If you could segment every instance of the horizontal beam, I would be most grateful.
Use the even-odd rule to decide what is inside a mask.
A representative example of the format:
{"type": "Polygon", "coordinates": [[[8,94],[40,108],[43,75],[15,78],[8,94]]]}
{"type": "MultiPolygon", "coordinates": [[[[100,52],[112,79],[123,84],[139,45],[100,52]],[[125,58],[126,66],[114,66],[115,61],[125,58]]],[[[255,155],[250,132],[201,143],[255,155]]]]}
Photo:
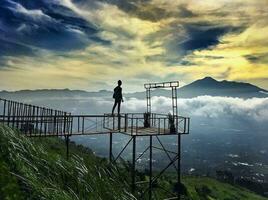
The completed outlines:
{"type": "Polygon", "coordinates": [[[179,87],[179,81],[173,81],[169,82],[155,83],[150,83],[144,84],[144,88],[146,89],[159,88],[168,88],[179,87]]]}

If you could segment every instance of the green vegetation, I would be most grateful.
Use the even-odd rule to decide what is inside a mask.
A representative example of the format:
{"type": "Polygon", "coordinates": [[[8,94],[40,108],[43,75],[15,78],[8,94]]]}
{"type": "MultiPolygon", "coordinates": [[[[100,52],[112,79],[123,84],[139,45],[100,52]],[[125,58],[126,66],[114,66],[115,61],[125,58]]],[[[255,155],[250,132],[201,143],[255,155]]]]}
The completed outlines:
{"type": "Polygon", "coordinates": [[[11,129],[4,126],[0,126],[0,148],[1,152],[0,159],[1,163],[0,174],[0,182],[1,190],[0,199],[23,199],[25,196],[28,199],[60,199],[64,200],[85,199],[135,199],[129,191],[128,182],[121,178],[123,172],[112,166],[107,167],[107,160],[95,157],[88,149],[70,144],[70,151],[73,153],[68,162],[65,158],[65,148],[62,140],[55,138],[28,138],[20,136],[11,129]]]}
{"type": "MultiPolygon", "coordinates": [[[[28,138],[20,135],[15,131],[5,126],[0,125],[0,199],[6,200],[35,199],[63,200],[88,199],[96,200],[100,199],[107,200],[120,199],[118,200],[136,199],[130,192],[130,187],[129,164],[125,164],[119,168],[109,164],[106,159],[97,157],[88,148],[70,143],[70,158],[66,161],[66,151],[64,141],[58,138],[28,138]]],[[[239,199],[263,200],[266,199],[244,189],[219,182],[211,178],[184,177],[183,182],[185,186],[184,193],[186,194],[183,199],[203,200],[216,199],[224,200],[239,199]]],[[[176,181],[163,176],[156,185],[161,184],[166,190],[173,190],[176,181]]],[[[157,190],[156,193],[159,199],[166,196],[162,190],[157,190]]],[[[139,173],[139,180],[148,180],[146,173],[139,173]]]]}
{"type": "Polygon", "coordinates": [[[218,200],[267,200],[267,198],[262,197],[251,192],[243,188],[237,186],[233,186],[229,184],[220,182],[214,179],[205,177],[188,177],[190,176],[183,178],[183,182],[186,186],[187,187],[188,195],[190,199],[211,200],[217,199],[218,200]]]}

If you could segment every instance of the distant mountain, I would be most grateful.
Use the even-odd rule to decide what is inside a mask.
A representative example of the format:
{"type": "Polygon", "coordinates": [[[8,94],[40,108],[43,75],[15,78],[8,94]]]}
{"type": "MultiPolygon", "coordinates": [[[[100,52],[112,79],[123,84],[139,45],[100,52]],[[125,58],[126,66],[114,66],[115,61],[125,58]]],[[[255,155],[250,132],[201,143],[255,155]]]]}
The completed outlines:
{"type": "Polygon", "coordinates": [[[84,97],[99,97],[112,96],[112,91],[102,90],[94,92],[89,92],[81,90],[60,89],[59,89],[41,89],[37,90],[23,90],[11,92],[9,91],[1,91],[0,94],[0,98],[14,99],[18,99],[22,98],[24,99],[49,98],[65,98],[84,97]]]}
{"type": "Polygon", "coordinates": [[[187,98],[199,96],[203,95],[218,96],[239,97],[243,98],[260,97],[268,97],[268,95],[267,91],[263,89],[248,83],[222,80],[224,81],[218,81],[210,77],[205,77],[205,78],[195,81],[190,84],[183,87],[179,89],[179,96],[182,97],[187,97],[187,98]]]}
{"type": "MultiPolygon", "coordinates": [[[[206,77],[195,81],[178,89],[178,94],[179,98],[189,98],[206,95],[215,96],[220,96],[235,97],[246,98],[259,97],[261,98],[268,97],[268,91],[248,83],[222,80],[224,81],[218,81],[210,77],[206,77]]],[[[4,91],[0,91],[0,97],[3,98],[13,99],[28,98],[63,98],[86,97],[107,97],[111,98],[113,92],[106,90],[102,90],[94,92],[89,92],[81,90],[57,89],[44,89],[40,90],[24,90],[12,92],[4,91]]],[[[170,97],[172,93],[168,90],[162,89],[157,89],[152,91],[151,96],[161,96],[170,97]]],[[[132,97],[141,99],[145,99],[146,93],[144,92],[135,92],[133,93],[125,93],[124,97],[130,98],[132,97]]]]}
{"type": "MultiPolygon", "coordinates": [[[[195,81],[178,89],[178,96],[181,98],[189,98],[206,95],[215,96],[240,97],[242,98],[263,97],[268,97],[268,91],[248,83],[222,80],[224,81],[218,81],[210,77],[205,77],[205,78],[198,80],[195,81]]],[[[154,91],[153,90],[152,95],[159,96],[164,96],[169,97],[171,96],[171,92],[167,90],[163,89],[158,89],[154,91]]],[[[138,92],[131,94],[127,94],[127,96],[140,98],[144,98],[145,96],[145,92],[138,92]]]]}

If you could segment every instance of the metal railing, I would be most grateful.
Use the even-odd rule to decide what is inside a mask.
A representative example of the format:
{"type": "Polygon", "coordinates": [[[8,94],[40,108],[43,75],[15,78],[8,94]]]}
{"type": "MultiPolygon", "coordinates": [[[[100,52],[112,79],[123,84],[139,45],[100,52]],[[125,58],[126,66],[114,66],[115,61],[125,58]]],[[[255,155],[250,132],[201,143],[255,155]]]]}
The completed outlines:
{"type": "Polygon", "coordinates": [[[119,115],[104,114],[104,128],[111,131],[116,131],[126,133],[132,135],[148,135],[175,134],[188,134],[189,132],[190,119],[188,117],[176,116],[168,115],[164,114],[152,113],[124,113],[119,115]]]}
{"type": "Polygon", "coordinates": [[[164,135],[185,134],[189,134],[189,126],[190,120],[186,117],[154,113],[123,113],[119,115],[106,114],[102,115],[71,115],[71,113],[51,109],[4,99],[0,99],[0,122],[1,122],[19,130],[28,136],[57,136],[102,134],[116,132],[124,133],[130,135],[137,135],[141,136],[145,135],[164,135]]]}
{"type": "Polygon", "coordinates": [[[18,129],[25,134],[31,136],[54,135],[63,135],[70,134],[72,129],[72,124],[70,116],[72,114],[62,111],[48,108],[29,104],[19,102],[10,100],[2,99],[0,97],[0,122],[6,124],[11,127],[18,129]]]}

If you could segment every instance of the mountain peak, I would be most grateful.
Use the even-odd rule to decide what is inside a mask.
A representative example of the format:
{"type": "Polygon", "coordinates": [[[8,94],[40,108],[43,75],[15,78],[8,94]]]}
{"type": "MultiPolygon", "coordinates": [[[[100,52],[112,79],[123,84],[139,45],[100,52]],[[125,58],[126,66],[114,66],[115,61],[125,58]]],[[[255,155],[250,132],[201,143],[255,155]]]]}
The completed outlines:
{"type": "Polygon", "coordinates": [[[197,88],[201,87],[199,88],[212,87],[216,87],[219,83],[219,82],[211,77],[205,77],[202,79],[197,80],[186,86],[187,87],[191,87],[189,88],[195,87],[193,88],[199,87],[197,88]]]}
{"type": "Polygon", "coordinates": [[[232,81],[225,80],[221,81],[216,80],[211,77],[205,77],[202,79],[200,79],[193,82],[186,86],[182,87],[180,91],[182,95],[189,97],[200,96],[204,95],[217,96],[226,96],[241,97],[245,98],[256,97],[267,97],[266,92],[266,90],[264,90],[254,85],[247,83],[232,81]]]}
{"type": "Polygon", "coordinates": [[[209,82],[207,81],[212,82],[219,82],[211,77],[207,76],[207,77],[202,78],[204,79],[200,79],[197,81],[204,81],[209,82]]]}

